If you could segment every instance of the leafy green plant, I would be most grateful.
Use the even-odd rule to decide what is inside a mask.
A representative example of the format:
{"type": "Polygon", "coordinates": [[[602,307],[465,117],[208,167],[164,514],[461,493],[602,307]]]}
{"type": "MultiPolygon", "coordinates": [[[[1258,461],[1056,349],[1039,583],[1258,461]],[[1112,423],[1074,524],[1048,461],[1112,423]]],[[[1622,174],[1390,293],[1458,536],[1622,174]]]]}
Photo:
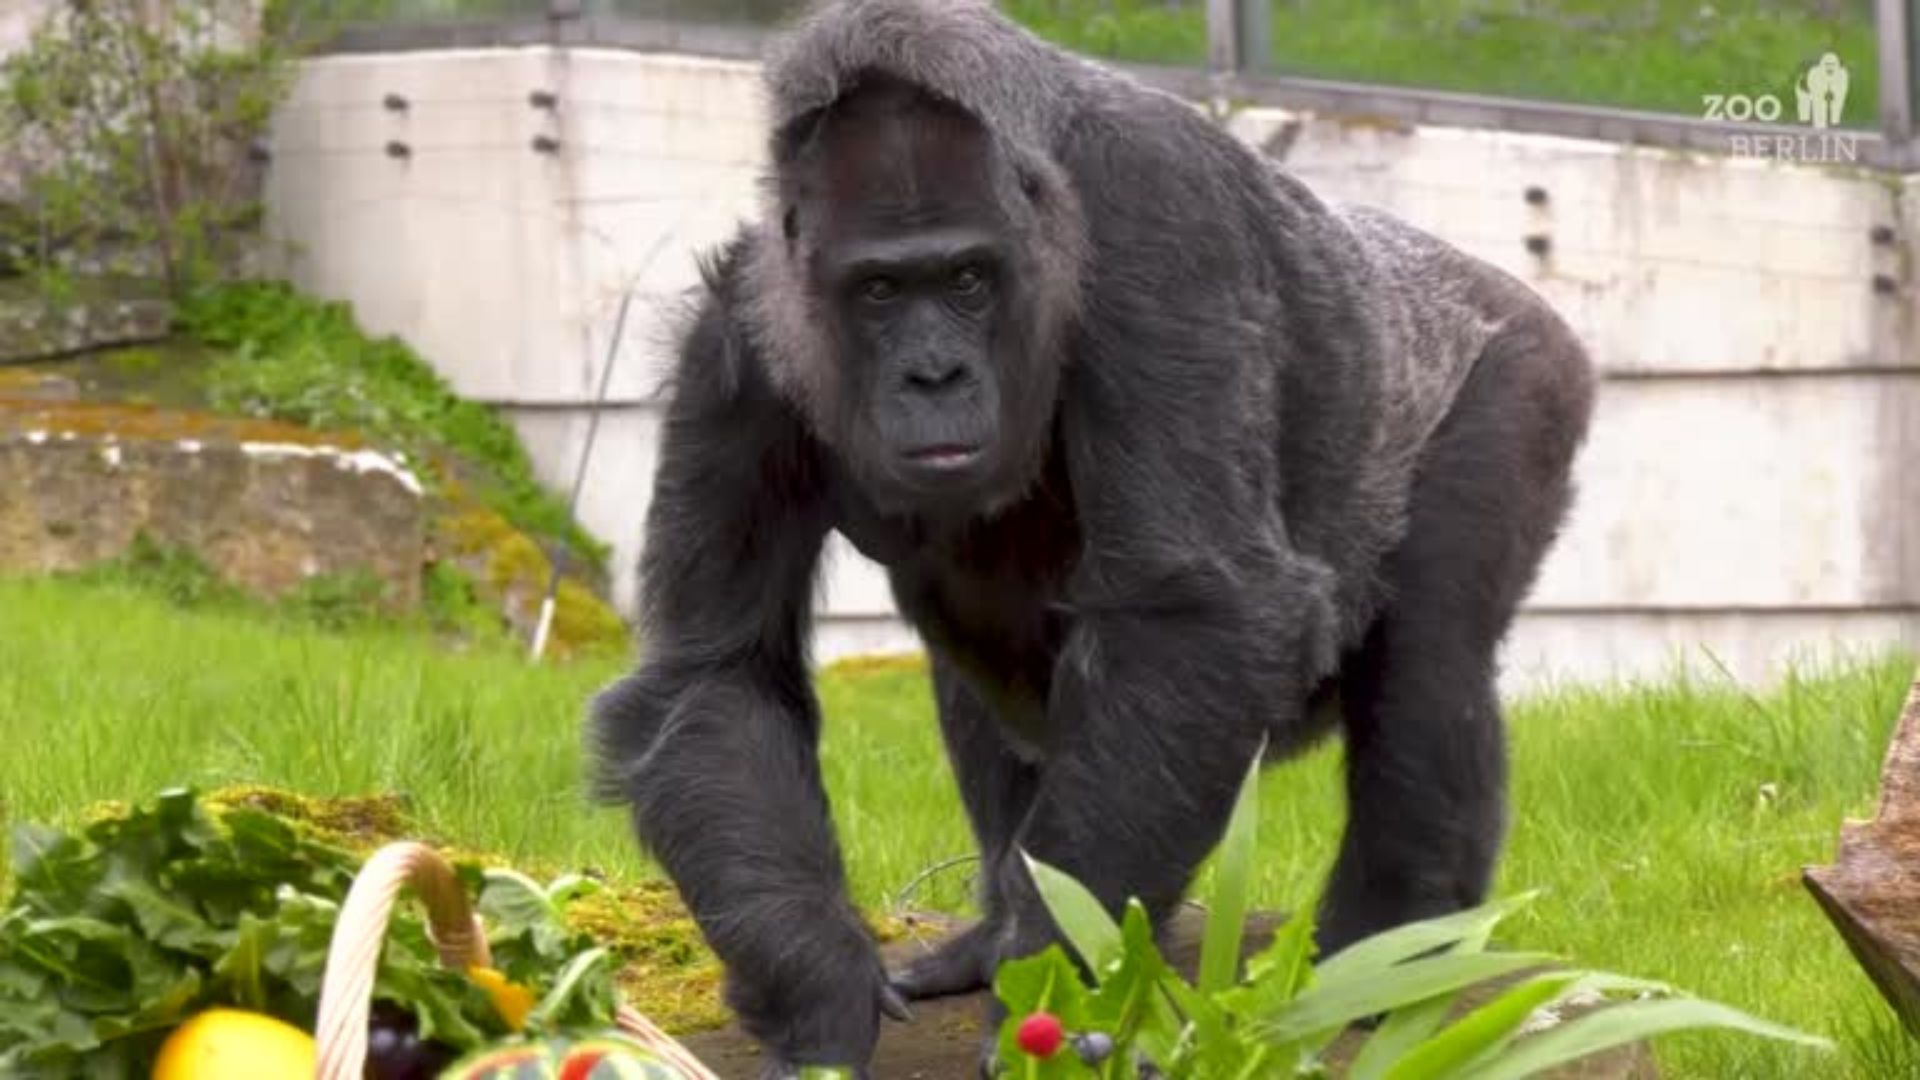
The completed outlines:
{"type": "MultiPolygon", "coordinates": [[[[14,893],[0,912],[0,1076],[145,1077],[160,1044],[174,1027],[203,1009],[223,1005],[265,1012],[311,1031],[333,927],[359,862],[355,855],[309,839],[272,814],[239,807],[212,814],[191,791],[176,788],[145,805],[69,833],[27,824],[13,832],[14,893]]],[[[457,867],[486,922],[495,969],[539,995],[524,1029],[534,1036],[610,1025],[615,1003],[611,958],[586,937],[566,929],[560,913],[568,901],[599,886],[575,876],[544,886],[510,870],[457,867]]],[[[466,974],[442,967],[419,913],[404,907],[389,927],[374,995],[416,1016],[421,1036],[466,1051],[512,1034],[487,992],[466,974]]]]}
{"type": "Polygon", "coordinates": [[[162,543],[143,530],[135,534],[126,552],[118,558],[69,574],[73,579],[94,584],[124,587],[158,596],[177,606],[191,608],[232,608],[246,605],[245,593],[222,580],[216,571],[191,550],[162,543]]]}
{"type": "Polygon", "coordinates": [[[1383,932],[1314,965],[1312,919],[1300,914],[1286,922],[1268,947],[1248,960],[1244,977],[1237,978],[1257,814],[1257,765],[1246,778],[1221,850],[1196,983],[1188,983],[1161,956],[1144,906],[1130,901],[1118,923],[1090,893],[1065,873],[1029,857],[1027,865],[1051,915],[1093,979],[1089,987],[1067,949],[1059,945],[1001,966],[994,991],[1010,1013],[998,1038],[1002,1072],[1034,1080],[1119,1080],[1161,1075],[1187,1080],[1244,1080],[1280,1076],[1330,1076],[1327,1054],[1337,1038],[1357,1022],[1382,1017],[1343,1074],[1353,1080],[1508,1080],[1529,1076],[1617,1046],[1684,1029],[1718,1028],[1825,1048],[1826,1041],[1651,982],[1603,972],[1557,968],[1550,954],[1489,950],[1494,929],[1533,898],[1528,894],[1383,932]],[[1051,1050],[1054,1040],[1031,1040],[1035,1016],[1055,1018],[1075,1052],[1051,1050]],[[1595,1006],[1577,1019],[1547,1024],[1532,1023],[1576,998],[1595,1006]],[[1512,981],[1457,1018],[1465,991],[1500,979],[1512,981]]]}
{"type": "Polygon", "coordinates": [[[472,640],[494,640],[502,634],[497,616],[478,598],[473,580],[454,565],[439,561],[429,565],[423,573],[421,606],[417,616],[400,613],[392,606],[389,585],[368,571],[360,570],[313,575],[277,601],[256,597],[222,579],[218,572],[193,550],[161,542],[145,531],[137,532],[127,551],[117,558],[60,576],[81,583],[154,595],[177,607],[262,616],[336,632],[424,623],[426,627],[472,640]]]}
{"type": "Polygon", "coordinates": [[[343,631],[384,622],[390,606],[390,588],[384,580],[364,569],[343,573],[315,575],[303,581],[282,602],[283,607],[296,617],[327,630],[343,631]]]}

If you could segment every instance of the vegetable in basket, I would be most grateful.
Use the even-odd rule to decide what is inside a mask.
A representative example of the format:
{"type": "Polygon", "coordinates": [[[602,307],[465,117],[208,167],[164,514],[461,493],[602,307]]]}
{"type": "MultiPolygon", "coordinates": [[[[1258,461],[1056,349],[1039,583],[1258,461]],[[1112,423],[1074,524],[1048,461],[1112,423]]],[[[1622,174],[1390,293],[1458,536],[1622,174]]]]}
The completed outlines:
{"type": "MultiPolygon", "coordinates": [[[[141,1080],[151,1075],[170,1036],[196,1020],[223,1047],[236,1037],[233,1020],[203,1018],[212,1010],[235,1010],[306,1027],[314,1021],[330,943],[343,901],[362,865],[361,856],[317,840],[278,816],[246,805],[219,805],[181,788],[134,807],[117,808],[71,831],[24,823],[13,830],[12,892],[0,903],[0,1076],[141,1080]]],[[[438,1050],[440,1063],[522,1033],[532,1036],[613,1028],[617,1003],[611,959],[586,935],[570,930],[561,914],[567,900],[594,886],[577,878],[545,886],[511,871],[455,868],[465,895],[477,896],[497,976],[444,968],[415,905],[403,905],[386,931],[373,996],[388,1013],[394,1036],[371,1035],[411,1062],[416,1042],[422,1052],[438,1050]]]]}

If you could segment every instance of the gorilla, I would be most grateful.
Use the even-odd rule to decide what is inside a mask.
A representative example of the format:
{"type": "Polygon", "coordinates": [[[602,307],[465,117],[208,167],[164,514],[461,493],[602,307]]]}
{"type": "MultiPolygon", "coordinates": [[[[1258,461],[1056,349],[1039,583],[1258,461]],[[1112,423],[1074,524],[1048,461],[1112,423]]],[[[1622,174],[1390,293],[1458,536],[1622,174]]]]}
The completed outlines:
{"type": "Polygon", "coordinates": [[[1505,832],[1505,752],[1495,653],[1571,502],[1570,471],[1593,407],[1591,363],[1569,328],[1523,283],[1383,213],[1326,202],[1184,102],[1050,47],[977,0],[843,0],[813,9],[769,58],[770,167],[763,212],[703,265],[705,284],[680,344],[644,542],[641,664],[594,699],[590,733],[602,797],[630,808],[639,840],[671,877],[728,972],[727,1002],[767,1051],[771,1076],[810,1064],[866,1067],[883,1017],[912,1000],[987,987],[997,964],[1057,939],[1019,853],[1062,867],[1116,911],[1133,897],[1163,920],[1220,838],[1240,781],[1258,754],[1283,759],[1338,729],[1344,741],[1348,820],[1318,922],[1323,955],[1378,931],[1484,900],[1505,832]],[[898,607],[927,645],[940,728],[981,858],[981,920],[908,969],[889,973],[848,893],[816,750],[822,719],[808,676],[813,583],[824,540],[834,530],[886,569],[898,607]]]}

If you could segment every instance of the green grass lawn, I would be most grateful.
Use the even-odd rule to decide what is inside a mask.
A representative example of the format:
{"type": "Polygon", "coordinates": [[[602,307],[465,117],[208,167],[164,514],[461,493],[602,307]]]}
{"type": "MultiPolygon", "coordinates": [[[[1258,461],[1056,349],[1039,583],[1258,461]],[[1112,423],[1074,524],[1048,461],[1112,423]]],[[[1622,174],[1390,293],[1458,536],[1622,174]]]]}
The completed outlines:
{"type": "MultiPolygon", "coordinates": [[[[1514,924],[1513,944],[1553,951],[1576,962],[1660,979],[1841,1040],[1844,1054],[1830,1059],[1717,1036],[1679,1036],[1661,1044],[1665,1076],[1887,1078],[1920,1074],[1920,1059],[1797,882],[1800,867],[1830,859],[1841,817],[1868,813],[1885,741],[1913,667],[1899,659],[1828,677],[1798,679],[1764,700],[1709,685],[1672,685],[1535,699],[1513,709],[1516,819],[1502,889],[1545,888],[1547,895],[1514,924]]],[[[646,874],[616,812],[587,808],[581,797],[578,721],[585,698],[619,670],[612,664],[537,669],[496,651],[460,656],[399,630],[330,634],[238,613],[184,612],[130,590],[49,582],[0,582],[0,817],[68,821],[92,800],[142,798],[169,784],[256,781],[330,795],[394,789],[412,794],[426,828],[457,843],[543,863],[599,867],[615,874],[646,874]]],[[[968,850],[968,835],[940,756],[924,680],[898,670],[824,677],[820,691],[830,720],[824,758],[859,900],[879,908],[923,869],[968,850]]],[[[1337,750],[1330,748],[1268,777],[1258,902],[1285,909],[1309,896],[1326,868],[1339,822],[1337,750]]],[[[965,907],[967,867],[930,876],[913,894],[915,904],[965,907]]]]}
{"type": "MultiPolygon", "coordinates": [[[[1793,81],[1824,52],[1835,50],[1853,75],[1845,117],[1851,125],[1874,126],[1877,69],[1872,4],[1863,0],[1636,0],[1271,0],[1272,64],[1282,73],[1702,115],[1704,94],[1773,94],[1783,103],[1785,121],[1794,121],[1793,81]]],[[[1003,0],[1003,9],[1044,36],[1092,55],[1144,62],[1200,64],[1207,56],[1204,4],[1163,0],[1003,0]]]]}

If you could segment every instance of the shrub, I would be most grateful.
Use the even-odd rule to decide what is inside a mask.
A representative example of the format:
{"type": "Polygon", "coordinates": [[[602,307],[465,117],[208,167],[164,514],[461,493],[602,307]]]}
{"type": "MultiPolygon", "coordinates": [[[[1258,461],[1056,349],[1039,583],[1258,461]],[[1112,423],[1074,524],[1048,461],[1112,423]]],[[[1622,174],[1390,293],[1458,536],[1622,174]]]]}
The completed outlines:
{"type": "Polygon", "coordinates": [[[181,328],[199,340],[228,351],[207,372],[207,394],[216,409],[324,429],[352,430],[404,453],[443,494],[460,487],[523,531],[560,541],[573,559],[597,572],[604,571],[607,548],[572,520],[565,502],[538,482],[531,461],[513,428],[490,407],[460,397],[425,360],[398,338],[369,338],[357,325],[348,306],[307,297],[284,283],[248,282],[216,285],[199,290],[180,309],[181,328]]]}
{"type": "Polygon", "coordinates": [[[258,219],[259,143],[289,83],[293,51],[287,40],[263,33],[253,0],[213,0],[157,5],[141,0],[94,0],[58,5],[24,48],[0,63],[0,146],[5,172],[18,177],[19,207],[0,217],[2,260],[35,273],[54,300],[70,294],[74,272],[158,276],[177,297],[213,274],[231,254],[221,248],[258,219]]]}

